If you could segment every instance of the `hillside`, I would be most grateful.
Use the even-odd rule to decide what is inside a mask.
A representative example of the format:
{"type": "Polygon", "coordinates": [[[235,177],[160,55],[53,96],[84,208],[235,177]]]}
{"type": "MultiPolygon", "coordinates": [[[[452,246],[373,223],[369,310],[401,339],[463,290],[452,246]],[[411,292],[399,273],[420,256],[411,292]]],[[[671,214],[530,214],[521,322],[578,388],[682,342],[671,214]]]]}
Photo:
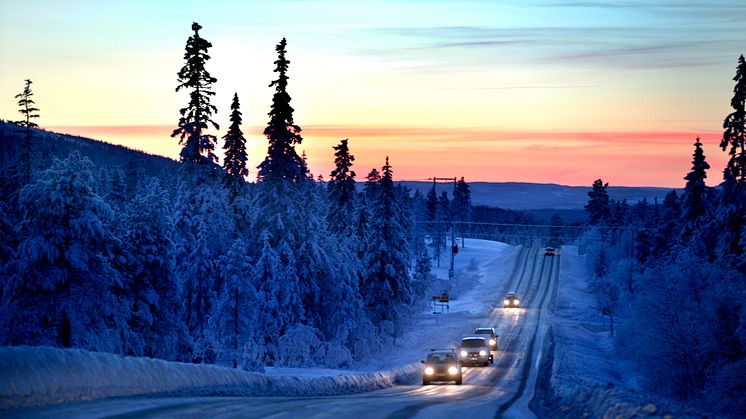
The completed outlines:
{"type": "MultiPolygon", "coordinates": [[[[88,138],[51,132],[42,130],[33,130],[31,146],[32,161],[36,162],[36,169],[51,166],[52,157],[63,158],[67,157],[71,152],[76,151],[87,157],[99,168],[122,168],[133,167],[147,175],[154,176],[175,172],[178,166],[177,161],[161,156],[148,154],[141,151],[88,138]]],[[[14,152],[15,148],[24,140],[24,129],[6,122],[0,122],[0,164],[5,167],[14,152]]]]}
{"type": "MultiPolygon", "coordinates": [[[[588,186],[569,186],[553,184],[520,183],[516,182],[470,182],[472,203],[516,210],[562,209],[570,210],[582,209],[587,202],[591,179],[588,186]]],[[[660,202],[671,188],[647,187],[620,187],[610,186],[608,189],[610,197],[615,200],[627,199],[630,204],[646,199],[651,202],[657,197],[660,202]]],[[[432,183],[424,182],[407,181],[402,183],[425,194],[430,190],[432,183]]],[[[438,183],[437,187],[438,193],[445,190],[450,194],[452,190],[451,185],[438,183]]]]}

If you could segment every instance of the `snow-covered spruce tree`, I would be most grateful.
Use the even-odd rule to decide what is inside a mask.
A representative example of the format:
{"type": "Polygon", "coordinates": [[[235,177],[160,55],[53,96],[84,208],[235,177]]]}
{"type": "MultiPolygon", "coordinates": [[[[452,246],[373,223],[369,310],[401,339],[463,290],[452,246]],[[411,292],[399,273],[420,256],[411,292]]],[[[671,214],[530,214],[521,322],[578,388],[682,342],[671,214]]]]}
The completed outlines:
{"type": "Polygon", "coordinates": [[[253,282],[258,294],[258,298],[261,303],[257,321],[258,337],[263,344],[264,350],[262,361],[267,365],[277,365],[279,361],[279,339],[288,329],[302,320],[302,305],[299,298],[297,279],[294,273],[294,262],[286,244],[283,240],[279,245],[281,252],[276,251],[270,243],[269,233],[263,232],[263,246],[258,259],[254,266],[253,282]]]}
{"type": "Polygon", "coordinates": [[[709,189],[705,184],[705,180],[707,176],[706,172],[710,167],[705,158],[699,136],[697,137],[693,154],[692,169],[684,178],[687,182],[686,183],[684,192],[681,198],[683,227],[682,232],[682,237],[685,241],[690,237],[693,232],[699,228],[702,217],[707,213],[709,189]]]}
{"type": "Polygon", "coordinates": [[[205,67],[206,61],[210,59],[207,51],[213,45],[199,35],[199,30],[203,28],[198,23],[194,22],[191,27],[194,32],[187,40],[184,57],[185,64],[178,73],[179,84],[176,88],[177,92],[183,89],[190,90],[190,100],[188,105],[180,110],[181,117],[177,127],[170,136],[174,137],[179,136],[183,147],[180,153],[180,161],[185,162],[203,164],[211,164],[217,161],[214,150],[217,139],[214,135],[210,135],[205,132],[209,129],[208,123],[218,130],[218,124],[211,119],[217,108],[210,103],[211,97],[215,94],[212,90],[212,84],[218,80],[211,76],[205,67]]]}
{"type": "Polygon", "coordinates": [[[269,142],[268,154],[264,160],[259,166],[258,180],[263,181],[283,179],[299,182],[306,179],[307,170],[304,162],[298,154],[293,146],[302,143],[301,128],[294,123],[293,116],[294,109],[290,105],[291,98],[287,91],[288,79],[287,72],[290,61],[286,59],[286,41],[284,37],[276,47],[278,58],[275,62],[276,66],[274,71],[278,73],[278,78],[270,83],[270,87],[275,87],[268,126],[263,131],[269,142]]]}
{"type": "Polygon", "coordinates": [[[471,194],[469,184],[465,181],[463,176],[457,182],[454,190],[452,204],[452,213],[453,220],[465,222],[471,221],[471,194]]]}
{"type": "Polygon", "coordinates": [[[253,281],[254,277],[246,244],[242,238],[236,238],[226,256],[221,257],[220,266],[220,273],[223,285],[214,313],[210,319],[210,326],[215,335],[217,351],[217,360],[219,364],[252,371],[262,370],[262,357],[261,342],[256,338],[258,313],[261,307],[253,281]]]}
{"type": "Polygon", "coordinates": [[[23,220],[19,228],[20,243],[6,299],[12,308],[10,317],[2,319],[2,335],[5,344],[17,345],[21,344],[75,347],[118,353],[122,346],[120,331],[126,330],[125,308],[112,291],[121,286],[120,276],[111,266],[110,244],[115,240],[109,232],[106,224],[113,216],[111,209],[93,190],[92,162],[75,152],[64,160],[55,160],[53,166],[40,173],[36,180],[20,191],[20,206],[23,211],[23,220]]]}
{"type": "Polygon", "coordinates": [[[187,255],[188,263],[184,265],[181,274],[181,292],[185,307],[185,323],[193,343],[192,353],[183,354],[186,360],[196,363],[214,363],[216,357],[214,335],[208,324],[208,320],[213,311],[216,297],[215,290],[219,271],[212,253],[207,249],[207,227],[203,222],[197,225],[196,243],[193,249],[187,255]]]}
{"type": "Polygon", "coordinates": [[[609,196],[607,191],[608,183],[604,184],[601,179],[596,179],[593,184],[592,191],[588,192],[589,200],[585,208],[589,215],[588,222],[589,224],[594,225],[607,222],[610,216],[610,209],[609,196]]]}
{"type": "Polygon", "coordinates": [[[223,167],[226,173],[226,180],[232,188],[245,183],[245,178],[249,173],[246,164],[247,160],[246,141],[240,128],[242,121],[239,100],[236,92],[231,103],[230,125],[227,132],[223,137],[225,142],[223,147],[225,151],[225,155],[223,163],[223,167]]]}
{"type": "Polygon", "coordinates": [[[123,253],[119,258],[126,261],[119,264],[123,279],[123,293],[130,312],[128,320],[129,334],[125,342],[125,353],[129,355],[154,357],[169,360],[176,360],[188,345],[187,331],[183,321],[184,306],[180,296],[175,260],[176,248],[173,242],[174,227],[169,206],[170,204],[167,192],[161,188],[157,178],[152,178],[144,187],[144,193],[135,196],[126,220],[126,229],[121,237],[123,253]]]}
{"type": "Polygon", "coordinates": [[[413,302],[409,269],[410,252],[405,234],[405,227],[400,224],[402,211],[393,182],[393,172],[387,156],[385,166],[383,167],[379,193],[372,205],[366,260],[366,273],[362,293],[366,302],[367,311],[382,336],[396,337],[401,331],[402,321],[407,318],[409,305],[413,302]]]}
{"type": "Polygon", "coordinates": [[[19,112],[24,118],[15,124],[25,127],[25,136],[20,157],[22,182],[24,184],[30,182],[31,176],[31,138],[33,133],[32,129],[39,126],[32,120],[39,118],[39,109],[35,107],[35,101],[30,98],[34,95],[31,89],[32,80],[26,79],[23,91],[14,97],[18,99],[19,112]]]}
{"type": "Polygon", "coordinates": [[[380,188],[381,175],[376,168],[372,168],[366,177],[366,181],[364,187],[364,191],[368,203],[372,203],[376,199],[378,192],[380,188]]]}
{"type": "Polygon", "coordinates": [[[354,156],[350,153],[348,145],[348,139],[343,139],[339,145],[332,147],[335,151],[335,168],[331,173],[327,188],[330,204],[327,219],[330,230],[334,233],[342,236],[351,237],[353,233],[354,202],[356,185],[355,184],[355,172],[351,169],[354,156]]]}
{"type": "MultiPolygon", "coordinates": [[[[728,152],[729,158],[726,168],[730,175],[726,177],[742,187],[746,184],[746,61],[742,54],[738,61],[738,65],[735,77],[733,79],[736,83],[734,90],[734,95],[731,101],[731,107],[735,110],[725,118],[723,125],[724,131],[722,140],[720,145],[723,150],[728,152]]],[[[726,188],[730,186],[725,184],[726,188]]]]}
{"type": "Polygon", "coordinates": [[[718,251],[724,261],[737,269],[742,273],[746,273],[746,217],[746,61],[742,54],[739,59],[736,75],[733,79],[736,83],[731,105],[734,111],[725,118],[723,125],[724,129],[723,138],[720,145],[723,150],[728,152],[729,159],[725,169],[721,204],[718,210],[718,220],[723,236],[718,251]]]}

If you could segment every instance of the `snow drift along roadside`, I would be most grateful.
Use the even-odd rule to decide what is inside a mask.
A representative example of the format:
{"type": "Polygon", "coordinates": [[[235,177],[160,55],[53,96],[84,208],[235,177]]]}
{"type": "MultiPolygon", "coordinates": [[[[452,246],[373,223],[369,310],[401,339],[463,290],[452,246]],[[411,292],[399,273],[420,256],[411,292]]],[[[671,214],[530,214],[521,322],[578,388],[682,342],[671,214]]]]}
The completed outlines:
{"type": "Polygon", "coordinates": [[[57,403],[114,397],[158,394],[244,396],[331,396],[376,390],[399,384],[412,382],[419,378],[420,364],[410,364],[397,368],[363,374],[310,377],[271,376],[211,365],[178,363],[146,358],[121,356],[112,354],[91,352],[83,350],[20,346],[16,347],[0,347],[0,410],[38,406],[57,403]]]}

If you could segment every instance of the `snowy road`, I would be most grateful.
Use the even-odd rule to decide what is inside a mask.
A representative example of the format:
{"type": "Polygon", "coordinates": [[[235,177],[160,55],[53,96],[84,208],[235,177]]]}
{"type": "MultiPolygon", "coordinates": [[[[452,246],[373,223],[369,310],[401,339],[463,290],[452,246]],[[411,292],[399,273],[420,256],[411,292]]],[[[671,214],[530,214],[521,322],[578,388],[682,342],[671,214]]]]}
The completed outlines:
{"type": "MultiPolygon", "coordinates": [[[[473,325],[495,325],[499,334],[499,348],[494,364],[485,368],[467,368],[463,385],[403,385],[383,390],[359,394],[333,397],[217,397],[189,398],[123,398],[71,404],[16,412],[22,418],[25,414],[35,417],[209,417],[370,417],[485,417],[532,417],[527,404],[533,396],[536,373],[548,316],[546,312],[555,295],[561,256],[545,257],[541,249],[529,248],[516,253],[513,271],[508,281],[500,281],[503,289],[493,288],[476,290],[478,295],[492,305],[487,311],[455,313],[463,323],[463,335],[473,330],[473,325]],[[502,295],[508,291],[517,291],[523,308],[502,309],[502,295]]],[[[504,258],[487,261],[482,272],[506,272],[504,258]]],[[[454,304],[452,310],[456,312],[458,305],[454,304]]]]}

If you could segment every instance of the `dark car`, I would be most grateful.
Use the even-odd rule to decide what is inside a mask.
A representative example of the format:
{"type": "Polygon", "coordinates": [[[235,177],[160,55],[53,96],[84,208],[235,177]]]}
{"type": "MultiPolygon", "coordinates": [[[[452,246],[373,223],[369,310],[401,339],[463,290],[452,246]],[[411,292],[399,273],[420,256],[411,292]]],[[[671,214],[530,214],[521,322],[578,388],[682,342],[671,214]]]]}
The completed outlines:
{"type": "Polygon", "coordinates": [[[511,292],[506,295],[506,296],[503,302],[505,308],[514,308],[519,307],[520,301],[518,297],[515,292],[511,292]]]}
{"type": "Polygon", "coordinates": [[[458,352],[454,349],[446,349],[444,350],[432,349],[425,360],[421,361],[425,366],[423,373],[423,385],[428,385],[434,381],[455,382],[456,385],[462,385],[462,373],[460,365],[460,360],[458,352]]]}
{"type": "Polygon", "coordinates": [[[544,252],[544,255],[547,256],[555,256],[557,252],[557,251],[555,248],[551,247],[547,247],[544,252]]]}
{"type": "Polygon", "coordinates": [[[484,336],[470,336],[462,339],[460,346],[461,365],[477,365],[488,366],[492,355],[488,341],[484,336]]]}
{"type": "MultiPolygon", "coordinates": [[[[490,346],[491,351],[498,351],[498,344],[497,340],[498,336],[494,328],[490,327],[483,327],[475,329],[474,335],[479,336],[483,336],[487,338],[490,346]]],[[[491,357],[491,362],[495,361],[491,357]]]]}

